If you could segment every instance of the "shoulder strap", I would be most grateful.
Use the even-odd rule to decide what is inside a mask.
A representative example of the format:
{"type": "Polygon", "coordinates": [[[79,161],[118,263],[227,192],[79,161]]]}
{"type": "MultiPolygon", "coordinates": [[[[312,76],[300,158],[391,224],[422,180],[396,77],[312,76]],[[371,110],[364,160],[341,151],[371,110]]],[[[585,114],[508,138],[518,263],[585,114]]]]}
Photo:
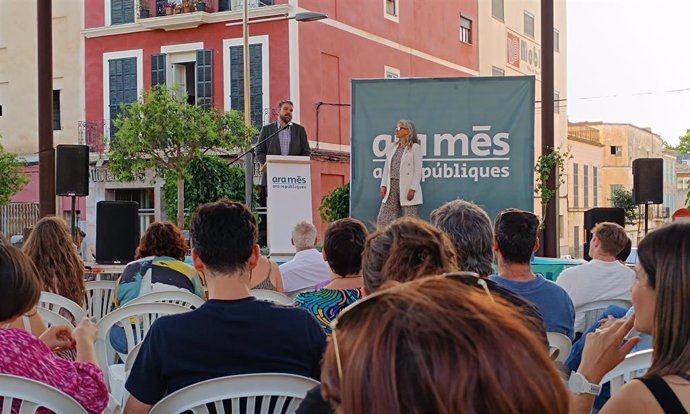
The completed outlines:
{"type": "Polygon", "coordinates": [[[653,395],[660,406],[665,413],[682,414],[687,414],[687,413],[682,404],[673,391],[663,378],[656,376],[645,378],[636,378],[639,380],[646,386],[653,395]]]}

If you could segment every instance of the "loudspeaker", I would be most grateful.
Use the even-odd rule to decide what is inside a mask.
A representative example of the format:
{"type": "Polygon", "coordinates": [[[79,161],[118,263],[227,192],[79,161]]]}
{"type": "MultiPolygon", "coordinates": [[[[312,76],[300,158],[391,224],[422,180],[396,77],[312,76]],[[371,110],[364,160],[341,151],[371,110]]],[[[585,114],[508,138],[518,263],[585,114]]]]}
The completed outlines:
{"type": "Polygon", "coordinates": [[[97,205],[96,263],[105,264],[117,264],[126,263],[134,260],[135,251],[139,243],[140,236],[139,231],[138,203],[131,201],[99,201],[97,205]]]}
{"type": "Polygon", "coordinates": [[[88,196],[89,192],[89,187],[88,183],[89,177],[88,167],[89,163],[89,147],[86,145],[58,145],[56,152],[56,195],[61,196],[88,196]]]}
{"type": "Polygon", "coordinates": [[[625,227],[625,212],[623,208],[592,208],[584,212],[584,227],[586,230],[586,240],[583,247],[583,256],[585,260],[591,260],[589,253],[589,247],[592,237],[591,231],[598,223],[605,222],[613,222],[625,227]]]}
{"type": "Polygon", "coordinates": [[[632,164],[633,176],[633,200],[635,204],[663,204],[663,159],[659,158],[641,158],[633,160],[632,164]]]}

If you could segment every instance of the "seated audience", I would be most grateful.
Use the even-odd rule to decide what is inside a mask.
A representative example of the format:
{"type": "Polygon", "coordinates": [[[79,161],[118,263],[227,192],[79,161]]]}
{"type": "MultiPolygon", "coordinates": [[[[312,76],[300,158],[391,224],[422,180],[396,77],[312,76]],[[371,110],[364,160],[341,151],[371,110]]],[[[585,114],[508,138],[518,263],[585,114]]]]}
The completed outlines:
{"type": "Polygon", "coordinates": [[[687,413],[690,408],[690,325],[686,322],[690,311],[690,223],[675,223],[649,233],[638,245],[639,262],[636,268],[636,277],[632,289],[632,300],[635,310],[635,316],[627,319],[623,318],[609,323],[601,330],[588,334],[578,372],[572,374],[569,384],[572,392],[572,414],[590,413],[597,388],[586,384],[599,384],[604,375],[619,364],[640,339],[636,337],[624,340],[633,327],[640,332],[653,335],[653,352],[651,366],[643,376],[626,384],[601,408],[600,414],[671,413],[687,413]]]}
{"type": "Polygon", "coordinates": [[[145,413],[164,396],[192,384],[214,378],[231,375],[272,372],[295,374],[319,379],[320,363],[326,342],[325,334],[313,316],[303,309],[279,305],[254,298],[250,293],[249,273],[259,260],[258,231],[254,216],[244,205],[226,200],[200,206],[192,221],[191,229],[193,241],[192,259],[196,269],[205,275],[208,288],[209,300],[199,308],[186,313],[166,316],[156,319],[146,337],[126,383],[126,389],[131,395],[126,404],[125,414],[145,413]]]}
{"type": "MultiPolygon", "coordinates": [[[[151,224],[143,235],[135,252],[135,260],[127,265],[118,279],[113,294],[113,302],[115,309],[139,297],[149,293],[163,291],[180,290],[192,293],[205,300],[205,294],[202,279],[195,269],[184,262],[187,251],[187,244],[182,233],[176,225],[167,221],[158,221],[151,224]]],[[[128,353],[125,330],[118,326],[111,328],[110,339],[113,348],[120,353],[128,353]]]]}
{"type": "MultiPolygon", "coordinates": [[[[588,263],[566,269],[559,275],[556,283],[567,292],[576,308],[596,301],[611,300],[623,300],[630,301],[630,289],[634,280],[634,272],[616,259],[616,255],[622,251],[630,240],[621,226],[615,223],[603,222],[597,224],[592,230],[593,235],[589,247],[589,254],[592,259],[588,263]]],[[[576,313],[575,326],[575,332],[581,332],[589,326],[585,326],[585,312],[576,313]]]]}
{"type": "Polygon", "coordinates": [[[568,392],[546,350],[526,324],[520,312],[501,298],[491,298],[478,284],[470,286],[452,277],[437,276],[424,278],[388,288],[370,296],[341,313],[335,322],[331,341],[325,354],[322,375],[323,393],[338,413],[495,413],[566,414],[568,410],[568,392]]]}
{"type": "Polygon", "coordinates": [[[329,283],[322,289],[298,294],[295,300],[295,304],[309,310],[317,319],[326,333],[330,333],[330,324],[340,311],[362,297],[362,291],[363,283],[361,273],[361,263],[364,246],[368,233],[363,223],[358,220],[350,218],[344,218],[331,224],[325,234],[322,255],[330,267],[332,273],[329,283]]]}
{"type": "Polygon", "coordinates": [[[90,413],[101,413],[108,403],[109,395],[102,373],[97,364],[94,347],[97,328],[87,317],[80,321],[75,329],[63,326],[54,326],[46,329],[39,338],[24,330],[8,327],[28,312],[34,312],[39,300],[42,286],[33,263],[19,249],[0,243],[0,328],[0,373],[14,375],[32,379],[46,384],[62,391],[74,399],[90,413]],[[76,349],[76,361],[68,361],[57,356],[54,352],[62,349],[76,349]]]}
{"type": "Polygon", "coordinates": [[[251,270],[250,275],[251,285],[251,289],[260,289],[283,292],[284,290],[281,272],[277,263],[267,257],[261,256],[255,268],[251,270]]]}
{"type": "Polygon", "coordinates": [[[575,312],[573,304],[569,296],[562,288],[538,274],[533,273],[531,267],[531,258],[533,254],[539,247],[539,241],[537,235],[539,220],[533,213],[512,209],[507,209],[498,214],[494,227],[494,251],[496,255],[499,269],[497,274],[493,274],[489,278],[503,287],[520,296],[537,307],[544,319],[544,323],[547,331],[565,334],[572,340],[574,336],[574,324],[575,312]]]}
{"type": "Polygon", "coordinates": [[[315,288],[323,283],[327,283],[331,272],[327,262],[323,258],[321,254],[315,247],[318,240],[316,227],[312,224],[304,221],[299,223],[293,228],[291,241],[295,248],[296,253],[293,259],[281,265],[280,270],[282,275],[284,288],[285,292],[289,295],[295,294],[302,290],[315,288]]]}

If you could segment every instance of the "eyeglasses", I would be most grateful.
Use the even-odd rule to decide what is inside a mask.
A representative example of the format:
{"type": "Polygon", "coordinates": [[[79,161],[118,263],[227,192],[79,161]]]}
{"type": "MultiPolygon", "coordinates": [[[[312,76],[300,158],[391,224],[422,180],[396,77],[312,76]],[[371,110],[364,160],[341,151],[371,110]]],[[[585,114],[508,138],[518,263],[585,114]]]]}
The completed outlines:
{"type": "MultiPolygon", "coordinates": [[[[339,380],[342,384],[342,364],[337,339],[336,330],[338,323],[366,310],[366,309],[387,296],[401,288],[406,288],[406,284],[401,284],[393,287],[388,288],[370,295],[354,303],[341,311],[337,318],[331,322],[331,326],[332,330],[331,335],[336,357],[339,380]],[[356,313],[353,309],[357,309],[356,313]]],[[[481,278],[479,275],[473,272],[449,272],[438,276],[431,276],[420,279],[420,283],[441,278],[447,278],[461,283],[467,286],[479,288],[485,292],[492,303],[496,303],[488,287],[486,280],[481,278]]]]}
{"type": "Polygon", "coordinates": [[[402,126],[397,126],[395,130],[397,131],[404,130],[402,129],[407,130],[409,131],[409,128],[402,126]]]}

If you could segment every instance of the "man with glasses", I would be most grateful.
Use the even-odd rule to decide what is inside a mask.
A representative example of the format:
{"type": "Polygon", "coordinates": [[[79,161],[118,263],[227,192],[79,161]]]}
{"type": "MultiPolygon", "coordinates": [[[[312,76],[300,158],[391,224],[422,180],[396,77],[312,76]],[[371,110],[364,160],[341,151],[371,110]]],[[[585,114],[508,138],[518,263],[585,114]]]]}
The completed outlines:
{"type": "Polygon", "coordinates": [[[567,335],[570,339],[574,339],[574,327],[575,311],[573,303],[565,290],[538,274],[533,274],[530,263],[533,253],[540,247],[537,233],[539,225],[539,220],[533,213],[514,209],[507,209],[498,214],[494,226],[494,252],[496,256],[499,269],[497,274],[493,274],[488,278],[525,299],[535,305],[543,316],[545,325],[547,331],[561,333],[567,335]]]}

